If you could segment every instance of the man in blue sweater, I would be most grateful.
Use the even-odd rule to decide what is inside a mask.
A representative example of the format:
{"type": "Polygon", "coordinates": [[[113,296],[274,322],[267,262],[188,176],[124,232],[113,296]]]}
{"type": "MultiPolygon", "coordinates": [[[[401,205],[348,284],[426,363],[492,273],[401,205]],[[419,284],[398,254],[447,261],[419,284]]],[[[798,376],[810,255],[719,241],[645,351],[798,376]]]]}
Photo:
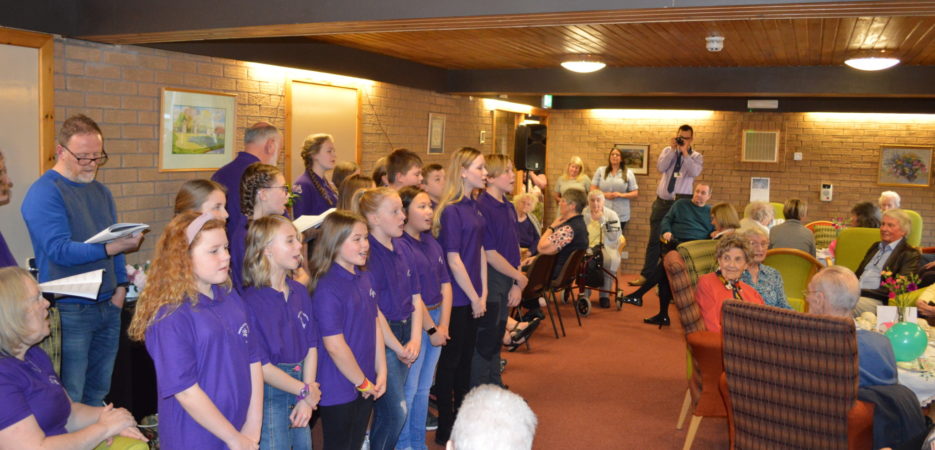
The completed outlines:
{"type": "Polygon", "coordinates": [[[58,133],[56,149],[56,164],[30,187],[22,204],[21,211],[30,235],[41,282],[79,274],[104,268],[103,280],[96,300],[65,296],[55,299],[60,312],[62,329],[62,352],[61,377],[71,400],[93,406],[101,406],[109,390],[119,339],[121,310],[126,296],[127,278],[123,253],[138,248],[142,234],[121,238],[106,244],[84,244],[85,240],[117,222],[116,207],[110,190],[95,179],[98,167],[107,161],[101,130],[91,118],[80,114],[67,119],[58,133]]]}

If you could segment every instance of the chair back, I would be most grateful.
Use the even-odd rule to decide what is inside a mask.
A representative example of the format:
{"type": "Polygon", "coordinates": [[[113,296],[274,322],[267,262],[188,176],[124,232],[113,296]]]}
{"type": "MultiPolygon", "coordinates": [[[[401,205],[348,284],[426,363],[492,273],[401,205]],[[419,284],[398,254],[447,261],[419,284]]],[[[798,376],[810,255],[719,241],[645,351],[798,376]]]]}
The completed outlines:
{"type": "Polygon", "coordinates": [[[728,301],[724,303],[722,313],[723,361],[728,387],[736,448],[760,448],[772,444],[792,448],[848,448],[848,414],[857,399],[858,385],[858,370],[856,331],[851,318],[811,315],[743,302],[728,301]]]}
{"type": "Polygon", "coordinates": [[[773,206],[774,212],[774,219],[785,219],[784,213],[783,211],[784,207],[784,203],[775,202],[771,202],[769,203],[773,206]]]}
{"type": "Polygon", "coordinates": [[[923,220],[919,213],[915,211],[906,209],[901,209],[909,216],[911,223],[911,228],[910,232],[906,237],[907,244],[917,248],[921,246],[921,242],[923,227],[923,220]]]}
{"type": "Polygon", "coordinates": [[[832,241],[837,238],[838,230],[832,221],[814,221],[804,225],[814,234],[816,248],[825,248],[829,247],[832,241]]]}
{"type": "Polygon", "coordinates": [[[863,259],[868,249],[876,242],[881,240],[879,228],[850,227],[842,230],[838,237],[838,242],[835,251],[835,265],[841,265],[855,272],[863,259]]]}
{"type": "Polygon", "coordinates": [[[551,283],[551,288],[556,290],[571,287],[576,278],[579,273],[579,268],[587,251],[586,249],[580,249],[572,252],[566,260],[558,275],[551,283]]]}
{"type": "Polygon", "coordinates": [[[700,308],[694,300],[694,291],[698,277],[713,271],[716,264],[714,256],[717,240],[700,240],[683,243],[678,246],[676,251],[670,251],[663,257],[663,265],[668,277],[673,299],[679,311],[679,317],[685,334],[706,330],[701,314],[700,308]]]}
{"type": "Polygon", "coordinates": [[[549,287],[551,275],[556,257],[554,254],[539,254],[533,260],[526,274],[528,279],[528,282],[523,291],[521,297],[525,299],[537,297],[549,287]]]}
{"type": "Polygon", "coordinates": [[[784,291],[790,304],[797,312],[808,312],[808,306],[802,294],[814,274],[818,272],[823,266],[817,259],[810,254],[796,249],[781,248],[769,250],[763,263],[779,271],[782,277],[784,291]]]}

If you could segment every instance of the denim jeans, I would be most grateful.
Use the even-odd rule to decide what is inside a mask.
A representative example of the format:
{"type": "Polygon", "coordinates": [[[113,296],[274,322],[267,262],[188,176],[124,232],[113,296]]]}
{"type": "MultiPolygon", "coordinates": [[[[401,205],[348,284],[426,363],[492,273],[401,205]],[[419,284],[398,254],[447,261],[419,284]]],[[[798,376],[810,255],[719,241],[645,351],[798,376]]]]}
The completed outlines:
{"type": "MultiPolygon", "coordinates": [[[[404,390],[405,383],[409,370],[406,364],[399,360],[395,352],[386,347],[387,379],[386,393],[376,401],[374,409],[375,415],[370,434],[370,450],[387,450],[392,449],[396,446],[397,440],[404,425],[408,411],[404,390]]],[[[388,321],[391,330],[398,340],[403,344],[407,343],[411,335],[411,320],[388,321]]]]}
{"type": "MultiPolygon", "coordinates": [[[[404,388],[406,401],[409,406],[409,412],[396,446],[397,449],[426,450],[426,432],[425,427],[428,408],[428,402],[429,392],[434,380],[435,370],[442,348],[431,345],[429,334],[423,331],[422,344],[419,357],[411,367],[404,388]]],[[[428,311],[433,320],[437,324],[441,315],[442,308],[440,306],[434,310],[428,311]]]]}
{"type": "MultiPolygon", "coordinates": [[[[308,426],[295,428],[291,427],[290,415],[297,402],[295,395],[264,383],[263,419],[262,424],[260,447],[269,450],[311,450],[312,445],[310,428],[308,426]]],[[[278,368],[294,378],[302,381],[303,369],[303,362],[289,364],[285,363],[275,364],[278,368]]]]}
{"type": "Polygon", "coordinates": [[[57,303],[60,314],[62,333],[62,380],[68,394],[73,401],[92,406],[101,406],[105,397],[109,392],[114,363],[119,343],[121,309],[116,307],[109,299],[95,304],[57,303]]]}

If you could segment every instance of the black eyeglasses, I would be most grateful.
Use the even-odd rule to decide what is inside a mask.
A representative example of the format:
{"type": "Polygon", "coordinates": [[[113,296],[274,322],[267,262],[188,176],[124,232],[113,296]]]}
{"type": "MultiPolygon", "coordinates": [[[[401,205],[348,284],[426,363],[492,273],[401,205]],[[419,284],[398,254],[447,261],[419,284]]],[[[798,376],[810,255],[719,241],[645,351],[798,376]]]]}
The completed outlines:
{"type": "Polygon", "coordinates": [[[78,165],[82,166],[86,166],[94,162],[99,166],[103,165],[110,159],[102,147],[102,152],[99,156],[93,157],[79,157],[67,147],[61,144],[59,145],[63,148],[76,159],[78,165]]]}
{"type": "Polygon", "coordinates": [[[284,186],[273,186],[263,187],[260,189],[279,189],[283,191],[284,193],[289,194],[291,191],[290,186],[286,185],[282,185],[284,186]]]}

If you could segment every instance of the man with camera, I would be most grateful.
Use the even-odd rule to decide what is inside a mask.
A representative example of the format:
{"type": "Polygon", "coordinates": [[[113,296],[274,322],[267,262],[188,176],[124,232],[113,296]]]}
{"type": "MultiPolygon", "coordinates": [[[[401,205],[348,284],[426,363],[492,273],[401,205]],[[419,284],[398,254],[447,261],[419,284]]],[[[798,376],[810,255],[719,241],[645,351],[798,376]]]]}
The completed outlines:
{"type": "Polygon", "coordinates": [[[693,128],[686,124],[679,127],[676,136],[671,141],[670,145],[663,149],[657,160],[657,169],[661,175],[656,191],[657,197],[652,206],[650,221],[650,232],[643,267],[638,280],[628,282],[633,286],[643,285],[658,263],[661,251],[660,240],[660,227],[662,220],[676,200],[680,198],[691,198],[695,178],[701,174],[703,167],[703,155],[692,149],[693,135],[693,128]]]}

